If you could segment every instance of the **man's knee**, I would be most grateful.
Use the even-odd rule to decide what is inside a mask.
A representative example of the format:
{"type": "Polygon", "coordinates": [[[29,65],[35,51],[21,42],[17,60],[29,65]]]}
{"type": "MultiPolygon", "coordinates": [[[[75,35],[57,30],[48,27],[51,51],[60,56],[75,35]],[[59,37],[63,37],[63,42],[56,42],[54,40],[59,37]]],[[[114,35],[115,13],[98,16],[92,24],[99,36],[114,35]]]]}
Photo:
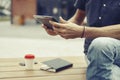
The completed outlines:
{"type": "Polygon", "coordinates": [[[99,38],[97,38],[93,40],[89,48],[89,50],[92,49],[94,49],[98,51],[98,50],[102,51],[100,50],[105,50],[109,48],[111,43],[108,39],[107,41],[107,38],[101,37],[99,38]]]}
{"type": "Polygon", "coordinates": [[[108,39],[110,38],[99,37],[101,38],[97,38],[93,40],[88,50],[88,56],[87,54],[88,58],[92,59],[90,58],[95,59],[101,59],[102,57],[100,56],[108,56],[106,57],[111,56],[111,57],[115,55],[113,53],[114,49],[112,45],[114,44],[108,39]]]}

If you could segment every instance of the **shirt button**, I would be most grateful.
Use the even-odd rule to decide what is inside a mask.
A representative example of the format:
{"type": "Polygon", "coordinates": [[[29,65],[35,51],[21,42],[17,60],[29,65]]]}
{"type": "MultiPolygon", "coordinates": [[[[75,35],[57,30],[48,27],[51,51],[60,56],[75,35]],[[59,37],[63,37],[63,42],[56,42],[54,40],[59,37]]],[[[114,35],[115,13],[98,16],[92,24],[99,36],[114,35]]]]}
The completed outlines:
{"type": "Polygon", "coordinates": [[[103,4],[104,7],[106,7],[106,4],[103,4]]]}
{"type": "Polygon", "coordinates": [[[101,18],[103,17],[99,17],[99,20],[103,19],[101,18]]]}

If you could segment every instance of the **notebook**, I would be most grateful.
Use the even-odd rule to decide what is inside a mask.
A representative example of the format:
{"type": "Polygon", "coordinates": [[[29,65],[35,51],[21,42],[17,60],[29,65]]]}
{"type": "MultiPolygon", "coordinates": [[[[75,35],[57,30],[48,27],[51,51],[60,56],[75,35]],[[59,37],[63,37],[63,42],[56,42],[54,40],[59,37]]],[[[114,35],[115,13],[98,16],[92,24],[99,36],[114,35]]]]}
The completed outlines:
{"type": "Polygon", "coordinates": [[[54,59],[42,62],[42,66],[39,68],[42,70],[53,72],[57,72],[61,71],[65,69],[67,69],[73,66],[73,64],[71,62],[64,60],[60,58],[55,58],[57,59],[54,59]]]}

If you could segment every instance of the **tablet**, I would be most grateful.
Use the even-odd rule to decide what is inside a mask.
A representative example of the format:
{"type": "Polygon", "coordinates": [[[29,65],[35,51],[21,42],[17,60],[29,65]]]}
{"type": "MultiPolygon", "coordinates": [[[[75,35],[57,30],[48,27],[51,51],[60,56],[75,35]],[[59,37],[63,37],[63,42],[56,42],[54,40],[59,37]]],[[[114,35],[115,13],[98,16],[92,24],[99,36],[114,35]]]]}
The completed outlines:
{"type": "Polygon", "coordinates": [[[41,23],[45,25],[45,27],[46,25],[48,29],[53,29],[52,25],[48,22],[51,20],[52,21],[59,22],[52,16],[40,15],[36,15],[32,16],[34,17],[36,21],[41,23]]]}

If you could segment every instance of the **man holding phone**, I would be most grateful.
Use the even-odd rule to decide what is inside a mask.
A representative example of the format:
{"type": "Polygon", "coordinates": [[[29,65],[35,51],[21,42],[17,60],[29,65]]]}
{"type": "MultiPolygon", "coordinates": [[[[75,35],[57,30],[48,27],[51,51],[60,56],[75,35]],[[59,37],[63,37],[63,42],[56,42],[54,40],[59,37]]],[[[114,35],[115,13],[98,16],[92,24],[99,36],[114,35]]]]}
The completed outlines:
{"type": "Polygon", "coordinates": [[[119,74],[120,68],[120,15],[120,0],[76,0],[75,5],[75,6],[77,9],[77,10],[73,17],[71,18],[67,21],[63,19],[60,16],[60,23],[55,22],[51,21],[50,22],[53,26],[53,30],[48,29],[47,27],[43,25],[48,34],[53,35],[59,35],[64,38],[67,39],[82,38],[86,38],[85,41],[84,52],[86,55],[90,63],[89,64],[87,69],[86,76],[87,80],[120,80],[120,72],[119,74]],[[87,18],[87,22],[88,26],[83,26],[82,24],[85,17],[86,16],[87,18]]]}

